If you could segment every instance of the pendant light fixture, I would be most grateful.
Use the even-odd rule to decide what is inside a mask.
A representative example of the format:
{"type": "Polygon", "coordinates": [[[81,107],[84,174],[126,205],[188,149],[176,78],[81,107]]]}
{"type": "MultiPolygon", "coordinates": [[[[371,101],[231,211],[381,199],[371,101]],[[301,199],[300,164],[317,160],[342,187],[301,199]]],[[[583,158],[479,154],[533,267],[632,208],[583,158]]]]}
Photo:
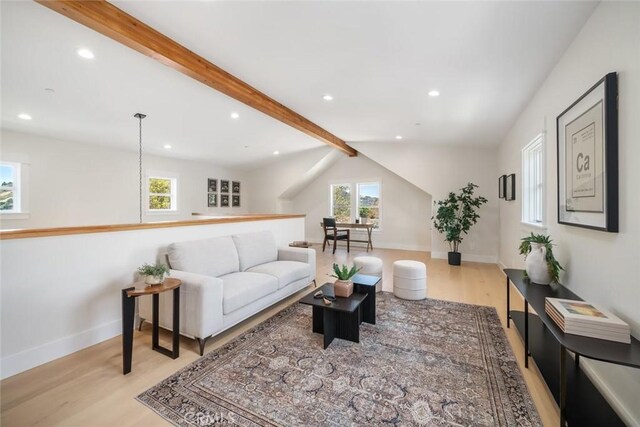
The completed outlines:
{"type": "Polygon", "coordinates": [[[142,223],[143,221],[142,212],[143,214],[143,174],[142,145],[142,120],[147,116],[142,113],[137,113],[133,116],[138,119],[139,123],[139,222],[142,223]]]}

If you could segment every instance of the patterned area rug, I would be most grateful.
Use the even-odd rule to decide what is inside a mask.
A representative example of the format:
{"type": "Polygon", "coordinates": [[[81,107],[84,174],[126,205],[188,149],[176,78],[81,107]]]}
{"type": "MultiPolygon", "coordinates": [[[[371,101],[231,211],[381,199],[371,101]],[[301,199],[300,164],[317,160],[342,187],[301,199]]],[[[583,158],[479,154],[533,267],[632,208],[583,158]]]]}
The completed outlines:
{"type": "Polygon", "coordinates": [[[359,344],[337,339],[326,349],[322,349],[322,336],[311,331],[311,307],[294,304],[222,348],[212,352],[140,395],[138,399],[174,425],[308,426],[323,425],[340,426],[409,425],[436,426],[540,426],[540,421],[494,308],[434,300],[406,301],[398,299],[389,293],[378,293],[376,325],[362,324],[359,344]]]}

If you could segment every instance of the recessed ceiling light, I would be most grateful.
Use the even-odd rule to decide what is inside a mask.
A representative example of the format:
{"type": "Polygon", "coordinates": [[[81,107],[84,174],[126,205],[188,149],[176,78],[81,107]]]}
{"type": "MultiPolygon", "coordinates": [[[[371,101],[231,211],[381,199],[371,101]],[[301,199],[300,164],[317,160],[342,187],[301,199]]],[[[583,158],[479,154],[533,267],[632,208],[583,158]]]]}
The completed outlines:
{"type": "Polygon", "coordinates": [[[279,150],[278,152],[277,150],[273,152],[273,155],[279,155],[279,150]]]}
{"type": "Polygon", "coordinates": [[[173,147],[169,144],[165,144],[164,147],[166,149],[170,149],[173,147]]]}
{"type": "Polygon", "coordinates": [[[23,113],[22,113],[18,115],[18,119],[19,118],[23,120],[32,120],[32,118],[29,114],[23,113]]]}
{"type": "Polygon", "coordinates": [[[83,58],[88,59],[93,59],[95,56],[93,52],[88,49],[84,48],[82,48],[77,50],[77,54],[83,58]]]}
{"type": "Polygon", "coordinates": [[[233,119],[237,119],[239,118],[239,114],[236,112],[232,112],[230,116],[233,119]]]}
{"type": "Polygon", "coordinates": [[[400,140],[403,138],[401,135],[397,135],[396,137],[395,135],[395,139],[400,140]]]}
{"type": "Polygon", "coordinates": [[[323,99],[326,101],[331,101],[333,100],[333,96],[329,94],[325,94],[324,96],[323,94],[323,99]]]}
{"type": "Polygon", "coordinates": [[[437,90],[432,90],[428,92],[428,95],[432,97],[436,97],[440,95],[440,92],[437,90]]]}

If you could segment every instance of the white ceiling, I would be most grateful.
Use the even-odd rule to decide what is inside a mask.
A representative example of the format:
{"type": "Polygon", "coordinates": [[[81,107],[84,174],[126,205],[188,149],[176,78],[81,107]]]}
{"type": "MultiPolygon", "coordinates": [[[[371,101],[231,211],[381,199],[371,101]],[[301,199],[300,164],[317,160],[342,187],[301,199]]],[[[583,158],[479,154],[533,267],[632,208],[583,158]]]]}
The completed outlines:
{"type": "MultiPolygon", "coordinates": [[[[276,2],[114,1],[117,6],[278,100],[346,141],[387,141],[397,145],[394,135],[402,135],[405,142],[496,146],[594,9],[596,2],[276,2]],[[442,93],[437,99],[427,96],[427,91],[436,88],[442,93]],[[325,92],[334,96],[332,103],[321,100],[325,92]]],[[[145,112],[145,145],[161,153],[165,142],[175,146],[171,154],[248,167],[270,158],[274,150],[286,153],[313,148],[321,143],[73,22],[32,2],[19,4],[2,2],[2,122],[5,127],[95,143],[135,146],[137,125],[130,116],[137,111],[145,112]],[[92,48],[97,58],[91,61],[82,60],[74,52],[80,46],[92,48]],[[35,118],[27,124],[14,117],[25,109],[35,118]],[[229,120],[231,110],[242,114],[239,121],[229,120]],[[44,87],[56,88],[55,96],[44,93],[44,87]]]]}

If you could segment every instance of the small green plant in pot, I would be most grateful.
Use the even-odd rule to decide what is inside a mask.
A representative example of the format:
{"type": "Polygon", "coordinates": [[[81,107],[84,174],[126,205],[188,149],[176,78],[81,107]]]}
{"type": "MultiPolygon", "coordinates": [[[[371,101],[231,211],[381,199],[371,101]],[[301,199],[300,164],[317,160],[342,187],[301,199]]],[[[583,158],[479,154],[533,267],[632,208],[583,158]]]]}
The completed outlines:
{"type": "Polygon", "coordinates": [[[360,221],[363,225],[367,223],[372,211],[369,207],[360,207],[359,211],[360,221]]]}
{"type": "Polygon", "coordinates": [[[445,236],[445,241],[449,243],[450,251],[448,254],[448,261],[450,265],[461,265],[461,255],[459,251],[459,246],[463,239],[463,234],[467,234],[473,225],[476,224],[480,216],[476,211],[484,204],[487,203],[487,198],[480,196],[474,196],[474,191],[479,186],[473,183],[468,183],[465,187],[461,188],[458,194],[450,192],[447,198],[436,203],[437,207],[436,213],[432,218],[435,229],[445,236]]]}
{"type": "Polygon", "coordinates": [[[564,269],[555,258],[553,252],[553,244],[550,236],[530,233],[532,234],[521,239],[521,243],[519,249],[521,255],[525,255],[525,262],[526,266],[525,273],[529,278],[531,282],[543,285],[548,285],[553,281],[558,282],[560,271],[564,269]]]}
{"type": "Polygon", "coordinates": [[[333,267],[334,274],[329,275],[337,279],[334,284],[334,289],[335,295],[339,297],[343,297],[348,298],[353,292],[353,283],[350,279],[358,273],[359,269],[354,265],[349,268],[348,266],[344,264],[340,266],[334,262],[333,267]]]}
{"type": "Polygon", "coordinates": [[[143,276],[145,276],[145,283],[150,285],[154,285],[161,284],[164,280],[165,276],[169,276],[169,268],[165,265],[161,264],[157,264],[153,265],[145,263],[145,264],[138,268],[138,273],[143,276]]]}

